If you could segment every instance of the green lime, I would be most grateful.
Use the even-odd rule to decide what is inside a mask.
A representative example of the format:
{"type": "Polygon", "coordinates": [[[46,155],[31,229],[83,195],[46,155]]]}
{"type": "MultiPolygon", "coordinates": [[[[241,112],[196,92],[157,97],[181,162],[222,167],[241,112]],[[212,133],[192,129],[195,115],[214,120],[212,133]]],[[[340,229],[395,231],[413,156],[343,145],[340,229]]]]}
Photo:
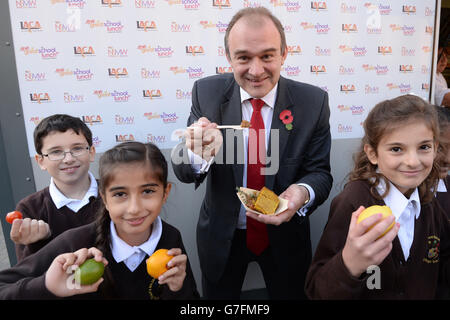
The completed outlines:
{"type": "Polygon", "coordinates": [[[75,272],[75,281],[83,285],[89,285],[94,283],[99,280],[102,276],[104,272],[104,264],[101,262],[97,262],[92,258],[85,261],[75,272]]]}

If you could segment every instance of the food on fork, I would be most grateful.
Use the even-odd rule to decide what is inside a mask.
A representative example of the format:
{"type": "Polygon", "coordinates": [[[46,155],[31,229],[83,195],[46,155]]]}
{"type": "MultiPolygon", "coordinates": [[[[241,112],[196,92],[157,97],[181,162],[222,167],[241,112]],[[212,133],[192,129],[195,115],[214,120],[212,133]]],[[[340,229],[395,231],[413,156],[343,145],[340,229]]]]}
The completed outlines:
{"type": "Polygon", "coordinates": [[[251,127],[251,123],[250,122],[246,120],[242,120],[240,126],[243,128],[249,128],[251,127]]]}

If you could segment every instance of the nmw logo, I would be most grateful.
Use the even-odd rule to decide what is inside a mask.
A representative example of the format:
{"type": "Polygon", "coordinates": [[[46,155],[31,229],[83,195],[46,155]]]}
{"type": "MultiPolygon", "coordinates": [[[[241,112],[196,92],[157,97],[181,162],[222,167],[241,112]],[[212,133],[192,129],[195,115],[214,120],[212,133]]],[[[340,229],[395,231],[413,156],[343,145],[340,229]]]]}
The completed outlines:
{"type": "Polygon", "coordinates": [[[30,71],[26,70],[25,73],[25,80],[28,81],[44,81],[46,76],[47,75],[43,72],[34,73],[30,71]]]}
{"type": "Polygon", "coordinates": [[[36,8],[37,6],[37,0],[16,0],[16,8],[20,8],[18,9],[25,8],[36,8]]]}

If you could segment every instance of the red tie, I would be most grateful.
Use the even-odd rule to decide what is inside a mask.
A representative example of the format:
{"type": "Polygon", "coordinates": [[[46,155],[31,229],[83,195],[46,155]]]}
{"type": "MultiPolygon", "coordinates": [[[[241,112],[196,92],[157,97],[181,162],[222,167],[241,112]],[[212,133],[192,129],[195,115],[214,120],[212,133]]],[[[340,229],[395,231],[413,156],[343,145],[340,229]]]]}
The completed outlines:
{"type": "MultiPolygon", "coordinates": [[[[249,129],[248,146],[247,179],[247,187],[252,189],[259,190],[265,185],[265,176],[261,174],[261,170],[264,166],[266,156],[265,139],[265,127],[261,113],[261,109],[264,105],[264,101],[260,99],[250,99],[253,109],[251,120],[251,128],[249,129]]],[[[266,225],[253,219],[247,217],[247,246],[249,250],[258,256],[268,247],[269,243],[266,225]]]]}

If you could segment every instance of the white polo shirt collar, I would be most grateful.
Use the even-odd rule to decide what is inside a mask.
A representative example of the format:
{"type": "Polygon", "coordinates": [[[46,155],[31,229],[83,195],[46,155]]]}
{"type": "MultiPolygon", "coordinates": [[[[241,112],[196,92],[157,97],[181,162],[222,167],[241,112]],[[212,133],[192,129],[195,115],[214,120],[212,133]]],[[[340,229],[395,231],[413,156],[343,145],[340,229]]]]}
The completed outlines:
{"type": "Polygon", "coordinates": [[[78,212],[81,208],[88,204],[91,197],[97,198],[98,194],[98,185],[96,180],[92,173],[88,172],[90,179],[90,186],[88,190],[82,199],[75,199],[67,198],[57,187],[54,182],[53,178],[50,179],[49,192],[52,200],[57,208],[58,209],[62,208],[62,207],[66,206],[74,212],[78,212]]]}
{"type": "MultiPolygon", "coordinates": [[[[414,238],[414,234],[415,220],[419,218],[421,209],[421,207],[418,188],[415,189],[408,199],[390,182],[389,191],[383,199],[386,205],[390,207],[395,218],[396,222],[400,224],[398,235],[403,252],[405,260],[408,259],[410,251],[414,238]]],[[[385,189],[385,184],[383,179],[381,179],[377,189],[381,195],[385,189]]]]}
{"type": "Polygon", "coordinates": [[[147,255],[149,256],[153,254],[159,241],[161,237],[162,231],[162,222],[160,217],[158,216],[155,220],[152,225],[152,231],[148,240],[140,245],[138,246],[131,246],[128,244],[118,236],[113,222],[111,221],[110,225],[111,243],[111,250],[113,257],[117,263],[124,262],[128,269],[132,272],[137,268],[147,255]]]}

